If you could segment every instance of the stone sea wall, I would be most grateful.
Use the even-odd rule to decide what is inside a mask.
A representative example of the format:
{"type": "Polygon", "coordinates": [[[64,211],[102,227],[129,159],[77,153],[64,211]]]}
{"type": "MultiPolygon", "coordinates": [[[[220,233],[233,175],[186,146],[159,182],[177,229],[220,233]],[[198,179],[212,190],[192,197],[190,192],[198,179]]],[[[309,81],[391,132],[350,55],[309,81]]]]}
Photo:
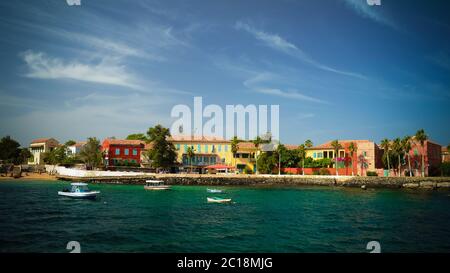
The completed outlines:
{"type": "Polygon", "coordinates": [[[380,188],[431,189],[445,189],[450,190],[450,177],[378,177],[320,176],[284,175],[279,176],[275,175],[263,175],[259,176],[243,175],[216,175],[162,174],[148,174],[144,175],[138,175],[114,177],[109,176],[107,177],[96,176],[90,177],[75,177],[59,175],[57,179],[73,181],[83,181],[93,183],[126,184],[133,184],[144,185],[146,180],[153,179],[162,180],[171,185],[218,185],[241,186],[330,186],[380,188]]]}

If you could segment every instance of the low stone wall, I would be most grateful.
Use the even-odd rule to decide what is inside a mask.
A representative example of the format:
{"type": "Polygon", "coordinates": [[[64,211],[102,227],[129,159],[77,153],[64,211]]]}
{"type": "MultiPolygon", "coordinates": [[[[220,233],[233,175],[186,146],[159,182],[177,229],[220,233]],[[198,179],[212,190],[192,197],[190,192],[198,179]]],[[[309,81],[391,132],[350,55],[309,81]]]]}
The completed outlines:
{"type": "Polygon", "coordinates": [[[450,189],[450,177],[381,177],[321,176],[283,175],[279,176],[275,175],[215,175],[181,174],[150,174],[148,175],[140,175],[113,177],[110,176],[106,177],[97,176],[89,177],[83,177],[57,176],[60,180],[79,181],[85,181],[93,183],[128,184],[135,184],[144,185],[146,180],[153,179],[162,180],[171,185],[208,185],[253,186],[332,186],[353,187],[380,188],[430,189],[450,189]]]}

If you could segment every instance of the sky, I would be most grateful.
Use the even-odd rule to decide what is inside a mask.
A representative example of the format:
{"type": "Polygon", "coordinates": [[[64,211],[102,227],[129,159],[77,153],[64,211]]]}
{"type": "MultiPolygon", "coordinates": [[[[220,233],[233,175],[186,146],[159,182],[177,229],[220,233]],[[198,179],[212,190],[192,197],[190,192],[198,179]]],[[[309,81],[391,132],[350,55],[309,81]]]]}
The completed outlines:
{"type": "Polygon", "coordinates": [[[299,144],[310,138],[316,145],[334,139],[368,139],[379,143],[381,139],[412,135],[423,127],[431,139],[443,145],[450,144],[450,1],[381,0],[381,6],[369,6],[365,0],[257,0],[203,1],[81,0],[81,6],[69,6],[65,0],[0,1],[0,136],[9,135],[26,147],[33,138],[53,137],[62,142],[72,139],[81,141],[93,136],[101,139],[111,137],[123,138],[132,133],[146,132],[149,127],[159,124],[170,127],[174,120],[170,115],[172,107],[178,104],[193,106],[194,96],[202,96],[203,104],[232,105],[280,105],[280,139],[282,143],[299,144]]]}

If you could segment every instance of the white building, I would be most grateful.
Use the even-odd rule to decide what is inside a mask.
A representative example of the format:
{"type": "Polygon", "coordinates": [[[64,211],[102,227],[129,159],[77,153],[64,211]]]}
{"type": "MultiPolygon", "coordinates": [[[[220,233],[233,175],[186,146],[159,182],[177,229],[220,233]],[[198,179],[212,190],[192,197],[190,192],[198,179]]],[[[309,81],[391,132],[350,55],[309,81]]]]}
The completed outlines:
{"type": "Polygon", "coordinates": [[[42,154],[51,151],[57,147],[58,147],[59,143],[58,141],[52,138],[39,138],[41,139],[36,139],[31,142],[30,147],[29,149],[33,156],[33,158],[28,163],[28,164],[33,165],[40,165],[44,164],[43,158],[42,154]]]}
{"type": "Polygon", "coordinates": [[[75,144],[67,147],[67,155],[69,156],[73,156],[79,154],[81,150],[86,144],[86,142],[76,142],[75,144]]]}

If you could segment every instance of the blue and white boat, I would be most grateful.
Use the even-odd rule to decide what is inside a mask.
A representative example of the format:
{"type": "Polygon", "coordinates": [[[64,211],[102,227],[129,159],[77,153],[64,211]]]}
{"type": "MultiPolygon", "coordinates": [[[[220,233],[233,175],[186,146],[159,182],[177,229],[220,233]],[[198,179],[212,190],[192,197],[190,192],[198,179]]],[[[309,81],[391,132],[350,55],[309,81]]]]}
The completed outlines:
{"type": "Polygon", "coordinates": [[[65,189],[62,191],[58,191],[58,195],[72,198],[81,199],[95,199],[100,192],[101,191],[92,191],[88,188],[88,184],[84,183],[71,183],[71,188],[69,189],[65,189]]]}

